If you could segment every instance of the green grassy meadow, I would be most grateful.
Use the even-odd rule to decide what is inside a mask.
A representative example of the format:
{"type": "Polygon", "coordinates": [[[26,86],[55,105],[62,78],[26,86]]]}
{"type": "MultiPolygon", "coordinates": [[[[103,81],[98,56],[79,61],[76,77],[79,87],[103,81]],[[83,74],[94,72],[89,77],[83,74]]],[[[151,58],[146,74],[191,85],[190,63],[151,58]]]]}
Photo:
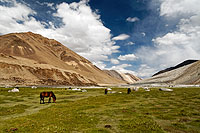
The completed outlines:
{"type": "Polygon", "coordinates": [[[55,132],[61,133],[62,132],[76,132],[107,133],[114,132],[118,133],[149,132],[170,132],[183,133],[187,132],[196,133],[200,132],[200,88],[173,88],[174,92],[167,92],[159,91],[158,88],[151,88],[151,92],[147,92],[142,89],[136,92],[131,91],[131,94],[126,94],[127,90],[126,88],[111,88],[117,93],[104,95],[104,89],[87,88],[87,92],[82,92],[74,91],[62,88],[39,88],[35,89],[29,88],[20,88],[20,92],[12,93],[7,91],[12,88],[0,88],[0,132],[17,132],[21,133],[26,132],[44,133],[55,132]],[[47,103],[48,98],[45,99],[46,104],[40,104],[39,94],[43,91],[53,91],[57,98],[56,103],[47,103]]]}

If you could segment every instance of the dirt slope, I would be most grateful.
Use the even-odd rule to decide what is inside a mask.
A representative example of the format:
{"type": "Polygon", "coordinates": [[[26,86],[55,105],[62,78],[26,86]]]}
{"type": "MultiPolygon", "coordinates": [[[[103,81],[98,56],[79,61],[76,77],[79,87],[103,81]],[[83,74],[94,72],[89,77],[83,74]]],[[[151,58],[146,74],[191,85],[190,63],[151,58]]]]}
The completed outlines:
{"type": "Polygon", "coordinates": [[[179,64],[174,67],[171,67],[164,70],[162,70],[152,76],[160,75],[159,74],[167,72],[181,67],[188,65],[197,61],[199,60],[187,60],[179,64]]]}
{"type": "Polygon", "coordinates": [[[110,76],[95,66],[88,60],[80,56],[57,41],[55,40],[46,38],[38,34],[30,33],[14,33],[0,36],[0,85],[11,84],[15,84],[30,85],[34,84],[39,85],[86,85],[109,84],[120,84],[124,82],[110,76]]]}
{"type": "Polygon", "coordinates": [[[140,83],[159,84],[178,84],[193,85],[200,84],[200,61],[197,61],[188,65],[183,66],[173,70],[163,73],[160,74],[152,77],[148,79],[143,80],[136,83],[140,83]]]}
{"type": "Polygon", "coordinates": [[[130,84],[132,83],[136,83],[134,82],[141,80],[140,78],[133,75],[129,73],[124,73],[113,70],[103,70],[107,73],[109,73],[107,74],[113,77],[126,82],[130,84]]]}

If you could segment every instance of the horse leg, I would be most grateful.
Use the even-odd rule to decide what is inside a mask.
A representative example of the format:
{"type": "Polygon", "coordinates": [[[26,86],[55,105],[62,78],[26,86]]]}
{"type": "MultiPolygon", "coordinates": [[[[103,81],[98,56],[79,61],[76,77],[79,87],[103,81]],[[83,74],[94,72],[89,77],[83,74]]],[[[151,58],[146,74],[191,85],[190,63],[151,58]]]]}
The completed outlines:
{"type": "Polygon", "coordinates": [[[44,103],[43,99],[41,97],[40,102],[40,104],[43,104],[44,103]],[[43,103],[41,102],[42,100],[43,102],[43,103]]]}
{"type": "Polygon", "coordinates": [[[44,105],[44,96],[43,98],[42,96],[41,101],[43,101],[42,105],[43,103],[44,105]]]}
{"type": "Polygon", "coordinates": [[[51,97],[49,97],[49,103],[51,103],[51,97]]]}
{"type": "Polygon", "coordinates": [[[44,97],[43,99],[41,96],[40,100],[40,104],[44,104],[44,97]],[[42,100],[43,102],[43,103],[41,102],[42,100]]]}

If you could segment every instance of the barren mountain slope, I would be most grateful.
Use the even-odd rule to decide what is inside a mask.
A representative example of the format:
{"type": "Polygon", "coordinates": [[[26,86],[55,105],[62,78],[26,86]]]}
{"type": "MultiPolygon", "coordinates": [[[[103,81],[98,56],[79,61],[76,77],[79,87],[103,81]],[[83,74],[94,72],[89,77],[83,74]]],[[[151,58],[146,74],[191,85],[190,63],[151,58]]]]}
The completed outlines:
{"type": "Polygon", "coordinates": [[[168,68],[164,70],[162,70],[153,75],[154,76],[159,75],[159,74],[167,72],[181,67],[188,65],[197,61],[199,60],[187,60],[173,67],[168,68]]]}
{"type": "Polygon", "coordinates": [[[136,83],[147,83],[152,84],[156,83],[161,84],[189,84],[200,84],[200,61],[198,61],[191,64],[183,66],[173,70],[163,73],[160,74],[155,76],[148,79],[143,80],[136,83]]]}
{"type": "Polygon", "coordinates": [[[109,75],[113,77],[127,82],[128,83],[135,83],[137,81],[142,80],[140,78],[133,75],[129,73],[124,73],[113,70],[104,70],[105,72],[109,74],[109,75]]]}
{"type": "Polygon", "coordinates": [[[11,83],[24,84],[36,84],[55,85],[59,84],[66,85],[89,85],[94,84],[114,84],[118,83],[119,84],[124,82],[114,78],[108,75],[104,72],[95,66],[90,62],[64,46],[60,43],[55,40],[46,38],[38,34],[33,33],[29,32],[27,33],[14,33],[1,36],[0,37],[0,84],[7,84],[11,83]]]}

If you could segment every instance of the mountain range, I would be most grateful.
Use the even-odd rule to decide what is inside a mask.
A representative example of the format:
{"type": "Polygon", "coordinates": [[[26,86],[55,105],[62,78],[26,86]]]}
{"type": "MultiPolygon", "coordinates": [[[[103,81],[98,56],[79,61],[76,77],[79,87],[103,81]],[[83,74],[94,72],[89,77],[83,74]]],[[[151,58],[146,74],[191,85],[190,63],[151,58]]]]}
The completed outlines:
{"type": "Polygon", "coordinates": [[[168,68],[157,73],[153,75],[153,77],[146,79],[143,80],[136,83],[143,84],[165,84],[174,85],[178,84],[189,85],[193,85],[200,84],[200,61],[196,60],[187,60],[173,67],[168,68]]]}
{"type": "Polygon", "coordinates": [[[160,71],[153,75],[154,76],[158,75],[162,73],[168,72],[169,71],[174,70],[181,67],[191,64],[199,60],[187,60],[173,67],[168,68],[160,71]]]}
{"type": "Polygon", "coordinates": [[[156,73],[150,78],[142,80],[138,77],[129,73],[123,73],[119,71],[113,70],[100,70],[97,66],[93,65],[90,61],[79,55],[63,45],[59,42],[53,39],[49,39],[38,34],[30,32],[24,33],[12,33],[5,35],[0,35],[0,86],[11,85],[22,85],[26,86],[33,85],[71,85],[78,86],[101,85],[111,85],[134,84],[134,83],[145,84],[200,84],[200,61],[196,60],[187,60],[173,67],[168,68],[160,71],[156,73]]]}
{"type": "Polygon", "coordinates": [[[41,35],[30,32],[24,33],[13,33],[5,35],[0,35],[0,85],[62,85],[72,85],[85,86],[92,85],[123,84],[127,84],[128,82],[124,80],[120,79],[108,74],[94,65],[88,60],[77,54],[63,45],[58,41],[41,36],[41,35]]]}

